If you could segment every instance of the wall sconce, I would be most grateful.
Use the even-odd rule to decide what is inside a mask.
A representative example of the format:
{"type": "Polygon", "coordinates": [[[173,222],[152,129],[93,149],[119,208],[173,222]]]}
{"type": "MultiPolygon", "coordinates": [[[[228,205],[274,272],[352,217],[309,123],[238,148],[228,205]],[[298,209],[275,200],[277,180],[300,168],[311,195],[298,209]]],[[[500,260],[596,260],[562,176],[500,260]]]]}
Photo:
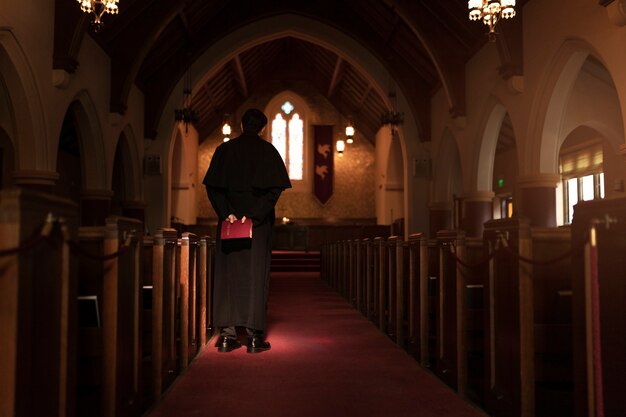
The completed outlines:
{"type": "Polygon", "coordinates": [[[345,143],[342,139],[338,139],[336,143],[336,148],[339,155],[339,156],[343,156],[343,152],[345,151],[345,143]]]}
{"type": "Polygon", "coordinates": [[[348,124],[345,129],[346,139],[347,144],[352,144],[354,140],[353,140],[355,132],[351,116],[349,116],[348,119],[348,124]]]}
{"type": "Polygon", "coordinates": [[[231,125],[230,127],[229,120],[230,117],[227,113],[224,118],[224,123],[222,127],[222,133],[224,136],[223,142],[227,142],[230,140],[230,136],[232,132],[231,125]]]}

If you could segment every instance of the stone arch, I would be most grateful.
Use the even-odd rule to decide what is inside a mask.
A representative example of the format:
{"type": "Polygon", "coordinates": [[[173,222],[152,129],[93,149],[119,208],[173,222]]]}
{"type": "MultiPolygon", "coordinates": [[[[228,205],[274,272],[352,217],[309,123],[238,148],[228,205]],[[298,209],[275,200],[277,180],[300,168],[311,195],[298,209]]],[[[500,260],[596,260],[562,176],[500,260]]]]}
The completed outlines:
{"type": "Polygon", "coordinates": [[[135,204],[141,200],[141,173],[135,146],[135,142],[132,130],[130,126],[126,126],[122,131],[119,136],[115,151],[110,178],[111,178],[111,189],[113,193],[111,201],[111,212],[115,214],[125,215],[125,210],[129,204],[135,204]]]}
{"type": "Polygon", "coordinates": [[[168,189],[166,194],[168,199],[167,205],[168,223],[172,222],[188,224],[195,224],[197,219],[196,190],[198,179],[197,171],[198,139],[198,134],[192,124],[186,128],[180,123],[173,133],[169,148],[166,168],[168,189]]]}
{"type": "Polygon", "coordinates": [[[83,186],[84,190],[104,190],[109,187],[109,183],[105,167],[105,156],[104,141],[101,127],[96,107],[88,92],[85,89],[76,94],[68,110],[73,112],[80,141],[81,150],[83,181],[83,186]]]}
{"type": "Polygon", "coordinates": [[[481,139],[477,159],[476,169],[473,184],[476,187],[474,191],[492,191],[492,186],[493,170],[497,144],[502,123],[507,113],[506,108],[492,96],[486,108],[486,115],[483,119],[483,126],[479,133],[481,139]]]}
{"type": "Polygon", "coordinates": [[[127,124],[122,130],[119,137],[117,147],[123,146],[125,171],[129,175],[125,180],[127,188],[127,200],[140,201],[143,199],[141,161],[139,156],[139,152],[137,148],[137,139],[131,126],[127,124]]]}
{"type": "Polygon", "coordinates": [[[10,137],[0,124],[0,189],[9,187],[13,185],[12,176],[11,176],[14,169],[15,160],[14,147],[10,137]]]}
{"type": "Polygon", "coordinates": [[[591,54],[584,61],[576,78],[564,109],[558,146],[559,149],[569,134],[580,126],[586,126],[596,131],[602,136],[617,150],[623,143],[624,134],[621,108],[617,90],[612,77],[607,68],[591,54]]]}
{"type": "MultiPolygon", "coordinates": [[[[33,72],[28,60],[17,39],[10,28],[0,28],[0,74],[6,83],[10,107],[14,122],[12,130],[8,131],[15,145],[15,154],[16,170],[31,171],[54,171],[55,163],[55,153],[50,154],[43,108],[41,97],[33,72]],[[35,148],[38,152],[32,152],[35,148]]],[[[48,180],[54,181],[51,175],[48,180]]]]}
{"type": "Polygon", "coordinates": [[[552,173],[557,173],[559,148],[565,137],[562,126],[565,111],[571,92],[583,66],[588,57],[592,56],[600,62],[607,68],[599,54],[592,46],[582,40],[574,39],[568,39],[562,44],[549,65],[540,84],[539,92],[549,92],[545,94],[538,93],[531,109],[529,147],[526,151],[526,163],[519,166],[532,170],[529,172],[552,173]]]}

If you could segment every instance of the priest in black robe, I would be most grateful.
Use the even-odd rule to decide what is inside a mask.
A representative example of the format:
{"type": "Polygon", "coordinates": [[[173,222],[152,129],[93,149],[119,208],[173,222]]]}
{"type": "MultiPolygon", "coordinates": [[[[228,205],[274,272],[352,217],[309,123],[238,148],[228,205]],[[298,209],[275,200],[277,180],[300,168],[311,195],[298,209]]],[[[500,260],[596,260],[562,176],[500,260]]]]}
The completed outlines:
{"type": "Polygon", "coordinates": [[[229,352],[242,346],[237,338],[236,327],[245,327],[248,335],[247,352],[254,353],[270,349],[270,344],[265,340],[266,322],[266,309],[269,285],[271,253],[275,213],[274,208],[283,190],[291,187],[285,164],[275,147],[258,135],[268,123],[266,117],[259,109],[248,109],[242,117],[242,132],[240,136],[217,146],[204,180],[209,199],[218,217],[216,243],[213,311],[214,325],[221,329],[216,346],[220,352],[229,352]],[[221,222],[227,219],[231,221],[253,221],[252,239],[220,239],[221,222]]]}

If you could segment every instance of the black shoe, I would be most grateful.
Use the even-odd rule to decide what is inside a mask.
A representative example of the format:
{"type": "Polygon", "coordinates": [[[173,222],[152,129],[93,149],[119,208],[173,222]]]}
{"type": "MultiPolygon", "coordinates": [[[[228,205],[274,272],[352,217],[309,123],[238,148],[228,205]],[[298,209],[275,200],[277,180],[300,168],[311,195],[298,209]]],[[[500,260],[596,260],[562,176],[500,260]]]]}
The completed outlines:
{"type": "Polygon", "coordinates": [[[243,346],[240,341],[234,338],[226,336],[220,336],[217,341],[215,345],[218,352],[230,352],[243,346]]]}
{"type": "Polygon", "coordinates": [[[249,339],[247,346],[247,353],[258,353],[272,349],[270,343],[265,340],[262,336],[254,336],[249,339]]]}

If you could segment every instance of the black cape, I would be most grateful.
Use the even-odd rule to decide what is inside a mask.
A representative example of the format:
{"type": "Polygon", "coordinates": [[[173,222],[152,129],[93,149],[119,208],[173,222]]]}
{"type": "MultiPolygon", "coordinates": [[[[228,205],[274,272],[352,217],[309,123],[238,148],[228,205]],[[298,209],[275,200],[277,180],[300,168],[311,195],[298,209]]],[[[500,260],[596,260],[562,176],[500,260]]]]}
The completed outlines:
{"type": "Polygon", "coordinates": [[[266,330],[266,307],[269,281],[273,228],[275,217],[274,207],[282,191],[291,185],[283,160],[273,145],[254,134],[244,132],[241,136],[217,147],[204,180],[209,199],[219,219],[217,231],[216,244],[213,312],[214,325],[218,327],[242,326],[261,331],[266,330]],[[245,216],[253,221],[253,236],[251,240],[234,240],[220,241],[220,222],[232,213],[239,219],[245,216]]]}

